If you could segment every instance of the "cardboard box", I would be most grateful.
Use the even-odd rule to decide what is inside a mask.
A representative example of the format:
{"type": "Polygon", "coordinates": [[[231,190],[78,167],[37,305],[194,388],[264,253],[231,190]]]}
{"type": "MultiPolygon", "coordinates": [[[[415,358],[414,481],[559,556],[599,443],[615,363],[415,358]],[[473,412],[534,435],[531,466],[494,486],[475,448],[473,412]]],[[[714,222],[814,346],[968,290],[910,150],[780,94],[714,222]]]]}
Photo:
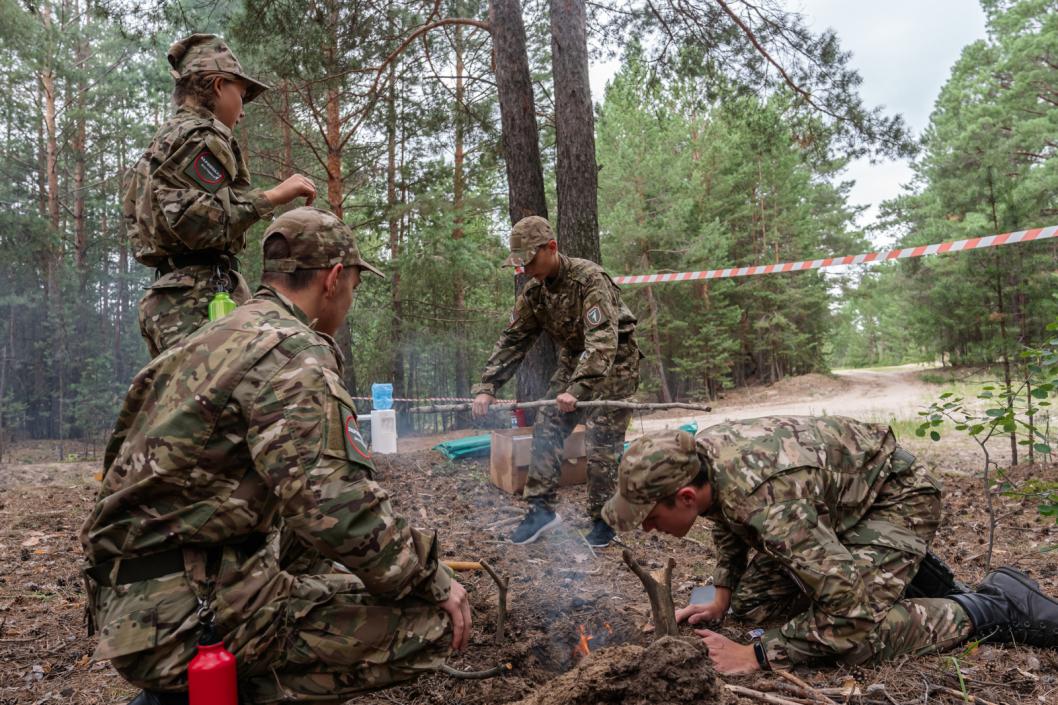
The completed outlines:
{"type": "MultiPolygon", "coordinates": [[[[521,493],[526,483],[532,448],[532,427],[497,430],[491,433],[490,480],[497,487],[512,494],[521,493]]],[[[559,486],[586,484],[585,430],[583,425],[578,425],[566,440],[565,444],[559,486]]]]}

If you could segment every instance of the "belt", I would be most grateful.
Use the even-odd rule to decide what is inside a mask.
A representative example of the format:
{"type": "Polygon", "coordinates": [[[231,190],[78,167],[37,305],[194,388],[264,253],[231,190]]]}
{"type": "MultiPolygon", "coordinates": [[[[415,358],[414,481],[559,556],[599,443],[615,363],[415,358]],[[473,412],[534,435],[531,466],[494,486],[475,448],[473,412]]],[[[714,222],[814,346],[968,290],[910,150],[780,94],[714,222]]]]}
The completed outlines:
{"type": "MultiPolygon", "coordinates": [[[[149,580],[184,572],[183,550],[179,547],[165,551],[142,556],[121,559],[117,574],[112,581],[111,574],[116,558],[89,568],[84,571],[98,585],[110,587],[149,580]]],[[[207,547],[209,564],[219,564],[220,554],[226,546],[238,548],[245,556],[254,553],[265,544],[266,534],[254,533],[243,540],[221,545],[207,547]]]]}
{"type": "Polygon", "coordinates": [[[219,266],[228,271],[239,271],[238,261],[233,253],[214,250],[203,250],[170,256],[158,264],[156,268],[160,276],[184,267],[199,266],[219,266]]]}

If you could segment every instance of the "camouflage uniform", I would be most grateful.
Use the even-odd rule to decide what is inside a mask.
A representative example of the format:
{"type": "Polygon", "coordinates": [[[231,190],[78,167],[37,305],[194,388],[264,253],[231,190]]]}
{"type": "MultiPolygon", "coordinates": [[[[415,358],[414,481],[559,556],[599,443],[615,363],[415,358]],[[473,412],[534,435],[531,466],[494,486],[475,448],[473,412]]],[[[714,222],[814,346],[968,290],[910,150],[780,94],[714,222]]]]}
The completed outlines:
{"type": "MultiPolygon", "coordinates": [[[[621,299],[619,289],[598,263],[560,255],[559,274],[543,283],[534,280],[526,284],[516,301],[511,320],[493,350],[473,394],[495,394],[497,389],[510,379],[541,332],[547,332],[559,347],[557,369],[550,381],[547,397],[553,399],[565,391],[581,401],[601,399],[624,399],[633,395],[638,388],[641,353],[634,338],[636,319],[621,299]]],[[[561,468],[564,441],[578,423],[585,423],[589,509],[592,519],[599,519],[601,507],[612,493],[631,410],[593,409],[564,414],[556,407],[546,407],[537,414],[533,434],[532,457],[523,497],[553,507],[561,468]]],[[[529,221],[539,229],[534,235],[545,244],[553,237],[546,220],[533,216],[518,223],[529,221]]],[[[519,250],[517,225],[512,235],[512,251],[519,250]]]]}
{"type": "MultiPolygon", "coordinates": [[[[444,663],[452,635],[446,614],[437,606],[448,597],[452,573],[437,560],[437,537],[413,528],[392,510],[388,494],[374,481],[374,466],[357,427],[353,403],[341,379],[341,357],[331,338],[312,330],[304,313],[277,291],[264,286],[251,301],[157,357],[134,380],[106,452],[103,484],[97,504],[80,534],[87,560],[90,614],[101,631],[96,659],[108,659],[131,683],[154,690],[182,690],[199,631],[196,615],[200,599],[215,610],[217,631],[238,660],[240,691],[248,702],[340,701],[357,692],[407,679],[444,663]],[[149,579],[121,581],[123,566],[157,562],[176,551],[177,572],[149,579]]],[[[269,233],[300,216],[311,220],[316,209],[300,208],[278,219],[269,233]]],[[[287,260],[266,261],[265,271],[286,271],[287,260]]],[[[360,259],[355,247],[338,255],[347,265],[360,259]]],[[[311,247],[320,243],[301,233],[297,245],[311,247]]]]}
{"type": "MultiPolygon", "coordinates": [[[[245,231],[256,222],[271,215],[274,208],[262,190],[252,188],[243,153],[231,130],[204,107],[182,106],[160,129],[129,174],[123,202],[124,219],[137,261],[157,270],[157,277],[140,302],[139,317],[141,332],[153,357],[187,336],[208,320],[208,302],[219,289],[227,290],[239,304],[251,296],[245,280],[236,270],[235,257],[245,246],[245,231]]],[[[172,45],[168,53],[174,79],[198,72],[223,72],[248,81],[247,103],[267,87],[248,77],[222,40],[212,35],[193,35],[172,45]]]]}
{"type": "Polygon", "coordinates": [[[964,610],[951,599],[901,599],[936,533],[942,509],[940,484],[923,465],[898,446],[890,428],[839,417],[794,417],[790,416],[731,421],[701,430],[694,439],[668,441],[665,433],[636,440],[622,465],[619,492],[603,513],[623,527],[641,523],[657,501],[642,502],[648,495],[667,496],[687,485],[704,462],[713,491],[713,504],[705,515],[714,525],[713,534],[718,556],[713,583],[734,589],[731,608],[735,616],[755,623],[776,618],[789,620],[780,627],[768,630],[760,637],[771,666],[781,668],[828,658],[851,664],[874,663],[903,654],[922,654],[949,648],[965,641],[974,629],[964,610]],[[653,468],[654,478],[642,479],[653,468]]]}

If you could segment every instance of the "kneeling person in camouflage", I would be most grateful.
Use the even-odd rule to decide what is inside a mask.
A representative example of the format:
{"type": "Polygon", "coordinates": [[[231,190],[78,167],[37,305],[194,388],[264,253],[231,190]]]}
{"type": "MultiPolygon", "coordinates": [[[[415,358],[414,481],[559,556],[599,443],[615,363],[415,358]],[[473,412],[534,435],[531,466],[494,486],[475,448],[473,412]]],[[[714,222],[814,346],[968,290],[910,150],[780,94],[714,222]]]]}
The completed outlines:
{"type": "Polygon", "coordinates": [[[577,409],[577,402],[601,399],[620,400],[632,396],[638,388],[640,352],[634,337],[636,319],[622,301],[618,287],[597,263],[560,254],[548,220],[535,215],[519,220],[510,233],[511,254],[503,266],[520,266],[532,279],[518,296],[510,321],[489,358],[479,384],[472,389],[474,415],[483,416],[495,399],[496,390],[510,379],[539,335],[546,330],[560,350],[557,369],[550,381],[548,396],[555,399],[558,406],[541,409],[534,424],[531,460],[524,495],[532,507],[510,538],[514,544],[530,543],[561,521],[554,511],[564,442],[578,423],[585,422],[588,484],[588,507],[593,526],[586,539],[591,546],[608,546],[615,533],[599,518],[602,505],[611,494],[631,412],[623,409],[577,409]]]}
{"type": "Polygon", "coordinates": [[[96,505],[80,536],[86,555],[90,614],[101,636],[94,658],[107,659],[131,683],[154,692],[141,695],[141,702],[178,702],[201,629],[196,615],[203,606],[215,612],[215,631],[237,658],[240,690],[246,702],[341,702],[357,692],[386,686],[440,667],[450,651],[466,645],[472,620],[465,591],[437,557],[437,539],[394,513],[387,492],[376,483],[374,467],[341,376],[342,358],[331,336],[342,325],[363,272],[381,273],[360,258],[352,230],[330,213],[305,206],[280,216],[264,234],[263,284],[253,299],[227,316],[202,328],[148,365],[135,377],[106,452],[103,485],[96,505]]]}
{"type": "Polygon", "coordinates": [[[604,519],[620,531],[641,527],[683,537],[700,515],[711,522],[718,557],[714,577],[716,596],[710,604],[689,606],[677,612],[677,620],[696,624],[721,621],[728,613],[754,624],[770,620],[787,620],[778,628],[755,631],[755,642],[744,646],[708,629],[699,630],[720,673],[740,673],[824,661],[852,664],[874,663],[905,654],[924,654],[951,648],[972,639],[1058,647],[1058,603],[1040,592],[1038,584],[1020,571],[1004,567],[988,575],[976,591],[921,589],[931,581],[920,579],[920,566],[942,518],[941,485],[915,457],[898,446],[890,428],[839,417],[798,417],[788,416],[729,422],[706,428],[695,436],[683,431],[663,431],[634,440],[621,462],[617,492],[603,510],[604,519]]]}

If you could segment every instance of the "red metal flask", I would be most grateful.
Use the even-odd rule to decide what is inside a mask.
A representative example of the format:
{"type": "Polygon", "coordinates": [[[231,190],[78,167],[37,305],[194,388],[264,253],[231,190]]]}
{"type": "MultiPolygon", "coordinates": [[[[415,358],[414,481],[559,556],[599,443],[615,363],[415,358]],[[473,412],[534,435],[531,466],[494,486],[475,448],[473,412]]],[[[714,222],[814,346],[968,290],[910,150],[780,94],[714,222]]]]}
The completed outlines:
{"type": "Polygon", "coordinates": [[[212,644],[198,646],[196,655],[189,664],[188,671],[189,705],[238,705],[236,666],[236,658],[225,647],[222,640],[212,644]]]}

